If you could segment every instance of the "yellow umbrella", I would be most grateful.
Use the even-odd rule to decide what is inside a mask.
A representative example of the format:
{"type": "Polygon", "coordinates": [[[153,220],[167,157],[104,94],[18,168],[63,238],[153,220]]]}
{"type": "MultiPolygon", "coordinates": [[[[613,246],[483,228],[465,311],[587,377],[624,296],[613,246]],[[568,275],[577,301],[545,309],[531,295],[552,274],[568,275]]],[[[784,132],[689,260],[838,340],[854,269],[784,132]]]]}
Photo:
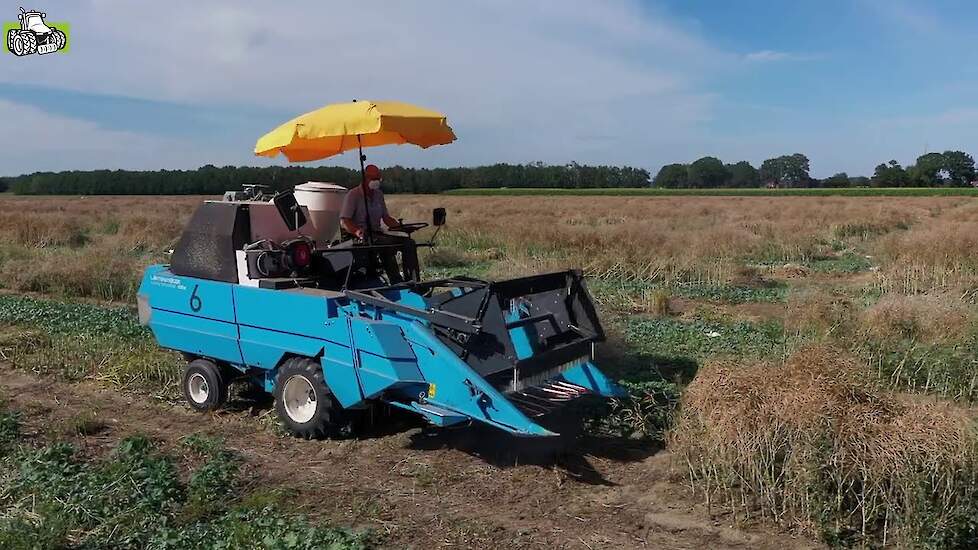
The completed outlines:
{"type": "MultiPolygon", "coordinates": [[[[295,118],[278,127],[260,138],[256,144],[255,155],[273,157],[282,152],[291,162],[313,161],[330,157],[352,149],[359,149],[361,181],[364,177],[364,156],[361,148],[384,145],[411,143],[424,148],[453,142],[456,138],[443,114],[405,103],[389,101],[358,101],[329,105],[295,118]]],[[[364,194],[364,205],[367,216],[367,241],[372,243],[373,239],[366,194],[364,194]]]]}
{"type": "Polygon", "coordinates": [[[431,146],[451,143],[456,139],[443,114],[405,103],[389,101],[354,101],[354,102],[329,105],[290,120],[260,138],[255,146],[255,155],[274,157],[282,152],[292,162],[312,161],[330,157],[349,150],[382,145],[411,143],[426,148],[431,146]]]}

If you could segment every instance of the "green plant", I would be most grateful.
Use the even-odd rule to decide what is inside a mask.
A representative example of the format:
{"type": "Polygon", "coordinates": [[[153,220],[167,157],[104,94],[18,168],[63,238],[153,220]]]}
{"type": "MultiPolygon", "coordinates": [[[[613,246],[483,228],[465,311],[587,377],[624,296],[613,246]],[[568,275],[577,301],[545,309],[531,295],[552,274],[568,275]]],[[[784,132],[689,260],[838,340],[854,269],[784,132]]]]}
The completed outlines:
{"type": "Polygon", "coordinates": [[[836,257],[815,258],[803,263],[804,266],[817,272],[828,273],[833,273],[850,274],[868,271],[872,265],[868,258],[862,255],[849,252],[836,257]]]}
{"type": "Polygon", "coordinates": [[[199,505],[208,503],[218,506],[214,501],[225,499],[234,493],[239,469],[238,459],[231,453],[226,451],[219,451],[212,456],[190,476],[187,488],[189,504],[199,505]]]}
{"type": "Polygon", "coordinates": [[[6,455],[10,452],[20,436],[20,415],[12,412],[2,412],[0,415],[0,456],[6,455]]]}
{"type": "Polygon", "coordinates": [[[658,441],[662,441],[671,424],[674,411],[679,402],[680,394],[680,385],[664,380],[642,382],[631,382],[623,381],[622,385],[628,390],[629,396],[625,398],[613,399],[610,403],[607,411],[596,417],[590,430],[610,433],[620,436],[634,438],[645,438],[658,441]]]}
{"type": "Polygon", "coordinates": [[[640,354],[674,357],[683,357],[699,360],[721,355],[742,356],[763,356],[780,355],[788,344],[783,327],[776,320],[759,323],[740,321],[708,320],[701,318],[685,321],[667,318],[640,318],[627,320],[624,327],[625,342],[640,354]]]}
{"type": "Polygon", "coordinates": [[[315,526],[303,517],[276,507],[265,498],[239,499],[238,486],[234,481],[238,463],[228,452],[209,443],[200,448],[214,455],[202,466],[195,469],[187,485],[181,485],[173,459],[159,452],[148,438],[138,436],[125,439],[102,461],[79,456],[71,446],[60,442],[37,449],[23,447],[0,461],[0,548],[117,548],[121,549],[218,548],[319,549],[341,550],[367,548],[369,536],[325,526],[315,526]]]}
{"type": "Polygon", "coordinates": [[[273,506],[259,509],[234,509],[213,520],[172,527],[162,527],[145,548],[153,550],[189,550],[194,549],[207,550],[221,548],[231,549],[248,548],[268,550],[354,550],[371,547],[369,536],[334,528],[311,525],[304,517],[286,514],[273,506]]]}
{"type": "Polygon", "coordinates": [[[127,308],[68,303],[17,296],[0,296],[0,326],[9,325],[7,329],[0,328],[0,355],[13,366],[41,373],[54,373],[71,380],[89,377],[119,386],[140,387],[158,394],[171,395],[176,391],[176,382],[180,372],[176,355],[159,348],[144,327],[140,326],[133,312],[127,308]]]}
{"type": "Polygon", "coordinates": [[[180,441],[183,446],[196,453],[203,456],[215,456],[224,450],[224,441],[223,437],[205,435],[200,433],[194,433],[183,437],[180,441]]]}

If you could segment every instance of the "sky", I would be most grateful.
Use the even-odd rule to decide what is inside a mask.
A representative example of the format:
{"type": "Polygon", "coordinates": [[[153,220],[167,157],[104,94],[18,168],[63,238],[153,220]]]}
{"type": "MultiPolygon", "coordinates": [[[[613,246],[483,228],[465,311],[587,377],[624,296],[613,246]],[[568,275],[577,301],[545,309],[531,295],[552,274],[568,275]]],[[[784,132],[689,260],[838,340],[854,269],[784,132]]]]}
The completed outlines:
{"type": "MultiPolygon", "coordinates": [[[[757,167],[765,158],[800,152],[811,158],[812,176],[871,175],[874,165],[893,159],[908,165],[924,152],[960,149],[978,155],[978,3],[967,0],[736,1],[696,0],[505,0],[329,1],[169,0],[162,2],[123,0],[52,0],[23,6],[47,12],[49,21],[70,22],[71,51],[62,55],[0,56],[0,175],[75,169],[173,169],[225,164],[262,166],[287,162],[253,156],[256,138],[292,117],[330,103],[360,98],[406,101],[444,112],[459,139],[451,145],[427,149],[399,146],[367,150],[370,162],[425,167],[535,162],[631,165],[655,171],[665,164],[715,156],[729,163],[747,159],[757,167]]],[[[346,154],[317,164],[355,166],[356,154],[346,154]]],[[[0,20],[16,21],[18,3],[5,3],[0,20]]]]}

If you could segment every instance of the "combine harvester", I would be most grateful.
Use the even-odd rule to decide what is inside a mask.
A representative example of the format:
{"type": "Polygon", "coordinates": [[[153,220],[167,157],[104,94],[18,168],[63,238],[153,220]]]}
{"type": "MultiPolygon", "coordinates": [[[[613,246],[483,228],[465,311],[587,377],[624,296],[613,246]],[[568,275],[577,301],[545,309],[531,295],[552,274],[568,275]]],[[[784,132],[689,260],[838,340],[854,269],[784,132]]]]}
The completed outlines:
{"type": "MultiPolygon", "coordinates": [[[[496,282],[461,277],[391,284],[379,258],[390,246],[337,238],[340,206],[347,190],[332,184],[307,183],[268,198],[258,186],[226,194],[223,201],[205,201],[195,212],[175,248],[169,265],[152,265],[146,271],[137,296],[140,321],[149,326],[161,346],[181,352],[188,362],[183,379],[183,392],[192,409],[210,412],[225,403],[231,381],[247,380],[274,395],[276,409],[284,426],[297,437],[315,438],[351,435],[358,417],[379,402],[420,415],[435,426],[454,426],[476,421],[519,436],[556,436],[541,423],[558,408],[585,396],[618,396],[624,393],[593,364],[593,346],[605,337],[580,271],[567,271],[496,282]]],[[[446,221],[445,209],[437,208],[431,219],[437,231],[446,221]]],[[[407,235],[429,224],[416,222],[393,228],[407,235]]],[[[434,234],[428,242],[409,244],[415,247],[434,247],[434,234]]]]}

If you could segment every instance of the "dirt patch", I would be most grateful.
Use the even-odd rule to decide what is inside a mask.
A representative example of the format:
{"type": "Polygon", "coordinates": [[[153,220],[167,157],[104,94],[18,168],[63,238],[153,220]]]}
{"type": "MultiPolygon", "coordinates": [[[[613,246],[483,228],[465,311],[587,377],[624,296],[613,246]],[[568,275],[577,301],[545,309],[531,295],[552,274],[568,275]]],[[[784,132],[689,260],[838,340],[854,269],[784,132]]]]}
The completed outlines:
{"type": "Polygon", "coordinates": [[[794,279],[805,278],[811,275],[811,269],[801,265],[789,263],[784,264],[784,265],[774,268],[772,274],[773,278],[778,279],[794,279]]]}
{"type": "Polygon", "coordinates": [[[244,459],[243,474],[253,476],[255,487],[282,487],[295,497],[295,507],[315,518],[347,526],[372,529],[381,534],[385,545],[401,548],[462,547],[479,548],[759,548],[818,547],[814,543],[771,532],[764,527],[731,524],[730,516],[713,516],[689,494],[668,453],[630,442],[584,441],[576,452],[556,460],[527,462],[499,450],[463,443],[473,438],[448,432],[431,432],[409,425],[365,439],[345,441],[304,441],[279,436],[262,424],[266,409],[241,406],[213,415],[198,415],[181,406],[151,401],[138,395],[124,395],[89,382],[74,384],[43,380],[0,365],[1,386],[11,408],[24,411],[27,432],[40,439],[71,438],[86,455],[101,455],[129,434],[143,433],[179,455],[179,439],[193,432],[219,436],[244,459]],[[71,430],[78,417],[92,418],[101,427],[91,432],[71,430]]]}
{"type": "Polygon", "coordinates": [[[761,322],[772,320],[784,320],[788,313],[786,303],[770,302],[749,302],[734,304],[698,299],[672,298],[670,301],[670,314],[684,320],[692,320],[704,317],[713,318],[729,318],[736,321],[761,322]]]}

